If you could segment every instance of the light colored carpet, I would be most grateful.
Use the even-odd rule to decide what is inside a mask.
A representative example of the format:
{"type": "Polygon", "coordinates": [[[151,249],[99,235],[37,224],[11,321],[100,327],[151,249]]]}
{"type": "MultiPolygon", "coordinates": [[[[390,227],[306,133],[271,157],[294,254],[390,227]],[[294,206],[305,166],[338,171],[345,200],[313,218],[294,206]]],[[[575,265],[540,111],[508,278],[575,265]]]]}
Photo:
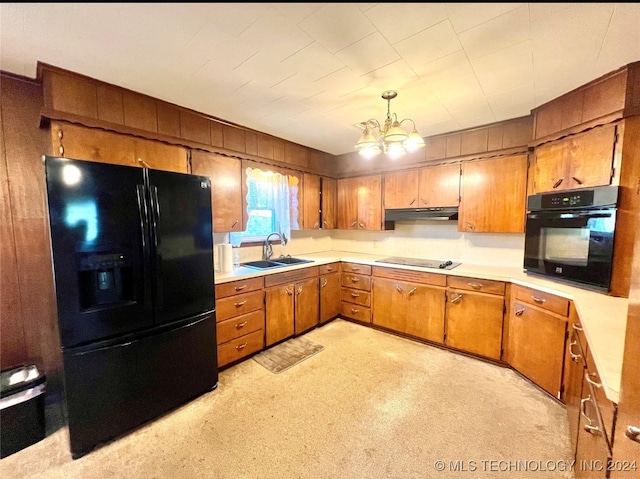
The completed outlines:
{"type": "Polygon", "coordinates": [[[312,342],[304,337],[292,338],[284,342],[259,353],[253,357],[254,360],[271,372],[277,374],[286,370],[323,350],[323,346],[312,342]]]}
{"type": "Polygon", "coordinates": [[[76,460],[71,459],[65,427],[36,444],[0,461],[0,478],[28,478],[243,478],[247,479],[332,478],[522,478],[570,478],[571,473],[552,469],[565,468],[570,454],[565,408],[511,370],[341,320],[336,320],[305,335],[309,340],[325,345],[325,350],[280,374],[273,374],[251,359],[221,372],[218,388],[143,427],[76,460]],[[538,470],[528,473],[521,470],[526,465],[538,470]],[[475,472],[452,471],[463,466],[475,472]],[[435,470],[443,460],[444,472],[435,470]]]}

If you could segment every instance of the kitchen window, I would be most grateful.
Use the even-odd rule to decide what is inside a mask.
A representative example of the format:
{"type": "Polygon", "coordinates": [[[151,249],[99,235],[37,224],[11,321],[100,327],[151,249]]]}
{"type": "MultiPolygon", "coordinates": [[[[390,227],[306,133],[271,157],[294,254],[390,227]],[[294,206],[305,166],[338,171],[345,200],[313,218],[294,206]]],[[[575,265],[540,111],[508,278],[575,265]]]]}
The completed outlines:
{"type": "Polygon", "coordinates": [[[280,173],[248,167],[246,171],[247,201],[247,212],[248,216],[247,227],[245,231],[236,233],[230,233],[230,244],[239,245],[243,243],[260,242],[264,241],[271,232],[278,232],[290,239],[292,229],[299,229],[298,216],[298,188],[299,182],[298,178],[292,175],[284,175],[280,173]]]}

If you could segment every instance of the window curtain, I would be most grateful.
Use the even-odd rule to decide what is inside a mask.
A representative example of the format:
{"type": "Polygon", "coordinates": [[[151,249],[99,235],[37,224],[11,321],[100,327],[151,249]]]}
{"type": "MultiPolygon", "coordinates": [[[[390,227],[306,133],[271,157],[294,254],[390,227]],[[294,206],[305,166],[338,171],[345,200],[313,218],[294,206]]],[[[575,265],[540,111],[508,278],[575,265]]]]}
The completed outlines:
{"type": "Polygon", "coordinates": [[[275,230],[283,236],[290,240],[291,234],[291,220],[292,216],[289,184],[288,177],[281,174],[268,171],[267,172],[254,168],[247,168],[246,172],[247,190],[247,203],[249,207],[258,208],[266,208],[274,210],[275,220],[275,230]]]}

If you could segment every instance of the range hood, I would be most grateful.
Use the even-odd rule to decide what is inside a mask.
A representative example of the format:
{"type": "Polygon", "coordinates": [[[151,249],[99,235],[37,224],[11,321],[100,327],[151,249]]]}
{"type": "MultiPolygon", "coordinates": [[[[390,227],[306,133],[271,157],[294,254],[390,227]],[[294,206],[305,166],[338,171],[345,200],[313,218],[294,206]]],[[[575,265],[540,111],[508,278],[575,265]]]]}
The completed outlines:
{"type": "Polygon", "coordinates": [[[425,220],[458,220],[458,207],[435,207],[433,208],[415,208],[393,209],[385,209],[385,221],[402,221],[425,220]]]}

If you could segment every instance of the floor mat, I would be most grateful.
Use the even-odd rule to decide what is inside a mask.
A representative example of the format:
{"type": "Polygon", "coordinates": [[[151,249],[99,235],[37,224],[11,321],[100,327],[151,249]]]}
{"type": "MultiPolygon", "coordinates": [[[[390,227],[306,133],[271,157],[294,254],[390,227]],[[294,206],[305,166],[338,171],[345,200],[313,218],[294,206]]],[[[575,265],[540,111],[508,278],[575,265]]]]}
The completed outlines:
{"type": "Polygon", "coordinates": [[[324,346],[312,342],[301,337],[291,339],[258,354],[253,357],[253,359],[268,370],[276,374],[286,370],[310,357],[323,350],[324,346]]]}

